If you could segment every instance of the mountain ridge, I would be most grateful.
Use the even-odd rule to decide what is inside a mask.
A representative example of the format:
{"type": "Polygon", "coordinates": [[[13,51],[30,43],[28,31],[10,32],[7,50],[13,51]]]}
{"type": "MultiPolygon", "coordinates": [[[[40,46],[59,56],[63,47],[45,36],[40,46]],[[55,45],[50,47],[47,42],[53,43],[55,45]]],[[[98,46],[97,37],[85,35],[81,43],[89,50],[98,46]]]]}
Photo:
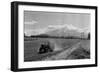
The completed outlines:
{"type": "MultiPolygon", "coordinates": [[[[65,24],[63,25],[50,25],[45,28],[41,29],[38,29],[31,31],[33,34],[31,34],[35,36],[44,34],[47,35],[52,36],[56,36],[61,37],[62,36],[66,37],[70,36],[81,37],[83,34],[85,38],[87,35],[87,31],[83,29],[81,29],[71,24],[65,24]]],[[[86,28],[85,27],[85,29],[86,29],[86,28]]],[[[89,33],[89,32],[88,31],[88,33],[89,33]]]]}

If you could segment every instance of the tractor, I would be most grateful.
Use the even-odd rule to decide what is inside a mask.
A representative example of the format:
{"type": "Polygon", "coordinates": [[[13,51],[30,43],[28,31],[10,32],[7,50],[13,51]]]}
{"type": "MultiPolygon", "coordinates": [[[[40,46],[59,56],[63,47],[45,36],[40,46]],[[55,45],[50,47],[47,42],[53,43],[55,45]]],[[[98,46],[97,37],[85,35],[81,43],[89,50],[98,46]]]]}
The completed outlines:
{"type": "Polygon", "coordinates": [[[40,54],[44,54],[49,52],[53,52],[53,49],[50,43],[51,42],[45,42],[47,43],[42,43],[40,46],[38,53],[40,54]]]}

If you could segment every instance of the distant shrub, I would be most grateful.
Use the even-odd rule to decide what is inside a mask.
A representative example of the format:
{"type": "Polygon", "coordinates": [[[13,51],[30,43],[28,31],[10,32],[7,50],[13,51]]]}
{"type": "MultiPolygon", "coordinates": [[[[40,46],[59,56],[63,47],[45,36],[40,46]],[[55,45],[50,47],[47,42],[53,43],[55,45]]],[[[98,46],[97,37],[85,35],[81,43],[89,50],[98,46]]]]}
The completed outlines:
{"type": "Polygon", "coordinates": [[[90,32],[88,35],[88,39],[90,39],[90,32]]]}

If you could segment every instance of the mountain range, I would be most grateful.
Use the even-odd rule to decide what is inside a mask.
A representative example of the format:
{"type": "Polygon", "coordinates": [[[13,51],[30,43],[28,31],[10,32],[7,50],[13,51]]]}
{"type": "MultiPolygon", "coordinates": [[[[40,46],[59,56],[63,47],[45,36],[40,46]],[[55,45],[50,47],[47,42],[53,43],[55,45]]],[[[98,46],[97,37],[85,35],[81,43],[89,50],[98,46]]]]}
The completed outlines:
{"type": "Polygon", "coordinates": [[[62,36],[66,37],[70,36],[79,37],[83,37],[81,36],[87,37],[89,32],[89,29],[87,28],[82,29],[75,26],[71,24],[66,24],[62,25],[49,25],[45,28],[41,29],[43,28],[39,29],[36,29],[29,32],[30,33],[32,34],[30,35],[36,36],[46,34],[44,35],[52,36],[56,36],[61,37],[62,36]]]}

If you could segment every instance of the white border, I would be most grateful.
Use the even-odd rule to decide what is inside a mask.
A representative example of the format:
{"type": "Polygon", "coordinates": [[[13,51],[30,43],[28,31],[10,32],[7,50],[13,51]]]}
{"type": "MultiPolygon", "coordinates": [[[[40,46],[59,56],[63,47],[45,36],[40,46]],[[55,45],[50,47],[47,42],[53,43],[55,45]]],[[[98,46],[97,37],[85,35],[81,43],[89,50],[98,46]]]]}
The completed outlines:
{"type": "Polygon", "coordinates": [[[18,22],[19,20],[18,24],[19,28],[18,26],[19,30],[18,31],[19,34],[18,39],[19,37],[18,42],[19,40],[18,45],[19,45],[18,48],[18,68],[30,68],[43,67],[58,66],[63,66],[67,65],[65,66],[78,65],[91,64],[95,64],[95,10],[91,9],[85,9],[71,8],[67,8],[53,7],[39,6],[33,6],[19,5],[18,10],[19,11],[18,14],[18,22]],[[24,26],[23,28],[24,24],[23,26],[24,22],[24,17],[23,19],[24,15],[24,10],[35,11],[44,11],[48,12],[46,11],[53,12],[64,12],[79,13],[90,13],[91,15],[91,37],[92,35],[91,40],[90,46],[91,44],[90,48],[91,46],[90,54],[91,52],[91,59],[79,60],[67,60],[53,61],[45,61],[31,62],[24,62],[24,41],[23,43],[24,39],[24,32],[23,34],[24,30],[24,26]]]}

